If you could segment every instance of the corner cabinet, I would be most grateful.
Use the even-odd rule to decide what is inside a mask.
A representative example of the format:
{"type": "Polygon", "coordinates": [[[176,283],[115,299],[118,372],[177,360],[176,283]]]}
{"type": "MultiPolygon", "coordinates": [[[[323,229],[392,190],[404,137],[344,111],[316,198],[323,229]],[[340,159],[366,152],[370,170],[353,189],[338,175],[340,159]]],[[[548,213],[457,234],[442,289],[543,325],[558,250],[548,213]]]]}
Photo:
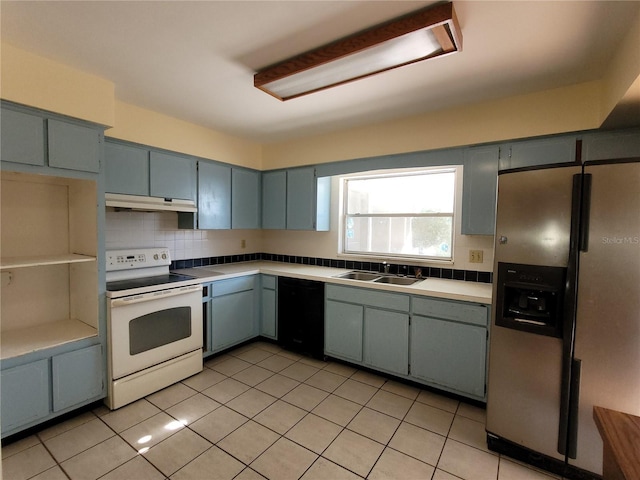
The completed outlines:
{"type": "Polygon", "coordinates": [[[2,389],[0,393],[1,417],[1,433],[3,438],[105,397],[106,359],[103,344],[106,332],[103,255],[98,248],[104,208],[100,171],[104,147],[102,128],[47,113],[2,103],[2,169],[0,210],[2,253],[0,260],[0,305],[1,311],[0,360],[2,389]]]}
{"type": "Polygon", "coordinates": [[[314,167],[292,168],[284,171],[272,171],[263,173],[262,198],[262,229],[269,229],[307,230],[328,231],[330,218],[329,214],[330,202],[330,177],[317,178],[314,167]]]}

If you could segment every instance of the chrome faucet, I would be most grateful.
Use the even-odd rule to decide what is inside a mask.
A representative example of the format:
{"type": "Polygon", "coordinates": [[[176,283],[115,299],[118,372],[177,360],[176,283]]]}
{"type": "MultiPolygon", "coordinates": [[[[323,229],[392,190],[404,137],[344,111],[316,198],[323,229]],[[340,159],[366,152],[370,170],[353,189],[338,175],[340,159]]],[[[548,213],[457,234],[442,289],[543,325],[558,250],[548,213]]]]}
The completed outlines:
{"type": "Polygon", "coordinates": [[[382,262],[383,268],[383,272],[386,274],[390,273],[389,272],[390,265],[385,261],[382,262]]]}

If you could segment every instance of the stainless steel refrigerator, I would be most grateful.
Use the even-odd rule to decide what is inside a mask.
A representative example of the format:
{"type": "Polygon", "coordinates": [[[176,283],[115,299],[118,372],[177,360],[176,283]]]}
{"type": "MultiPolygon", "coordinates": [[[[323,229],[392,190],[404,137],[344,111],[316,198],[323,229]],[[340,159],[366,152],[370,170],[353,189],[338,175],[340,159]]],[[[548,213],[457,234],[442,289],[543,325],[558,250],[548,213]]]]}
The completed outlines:
{"type": "Polygon", "coordinates": [[[534,170],[500,172],[498,183],[494,283],[487,405],[487,439],[489,448],[571,478],[595,478],[602,473],[602,443],[593,419],[594,404],[640,416],[640,158],[594,162],[534,170]]]}

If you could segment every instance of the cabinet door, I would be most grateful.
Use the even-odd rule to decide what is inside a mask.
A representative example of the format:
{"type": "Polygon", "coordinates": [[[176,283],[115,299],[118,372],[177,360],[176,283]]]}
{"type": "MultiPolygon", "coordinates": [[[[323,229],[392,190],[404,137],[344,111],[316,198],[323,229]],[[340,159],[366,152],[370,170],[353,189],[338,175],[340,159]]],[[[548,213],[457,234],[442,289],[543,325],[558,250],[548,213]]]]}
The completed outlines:
{"type": "Polygon", "coordinates": [[[263,288],[262,291],[262,299],[261,331],[261,335],[274,339],[277,339],[277,329],[276,325],[277,313],[276,309],[277,301],[277,296],[275,290],[263,288]]]}
{"type": "Polygon", "coordinates": [[[212,303],[212,340],[213,350],[217,351],[256,336],[255,325],[254,298],[254,290],[230,294],[225,296],[213,298],[212,303]]]}
{"type": "Polygon", "coordinates": [[[1,429],[3,434],[21,426],[45,417],[49,414],[50,395],[49,384],[49,368],[47,358],[39,361],[1,371],[0,378],[2,387],[1,392],[1,429]]]}
{"type": "Polygon", "coordinates": [[[198,165],[198,229],[231,229],[231,168],[226,166],[210,162],[204,162],[200,161],[198,165]]]}
{"type": "Polygon", "coordinates": [[[150,195],[156,197],[171,198],[191,200],[196,200],[196,161],[190,158],[186,157],[151,151],[150,154],[150,195]]]}
{"type": "Polygon", "coordinates": [[[419,316],[413,316],[411,330],[411,375],[435,385],[440,385],[459,392],[471,395],[478,399],[483,399],[485,395],[486,354],[487,332],[486,328],[419,316]]]}
{"type": "Polygon", "coordinates": [[[360,362],[362,361],[363,333],[363,325],[364,309],[362,306],[327,300],[325,306],[325,344],[324,348],[327,355],[334,355],[340,358],[360,362]]]}
{"type": "Polygon", "coordinates": [[[409,356],[408,350],[409,346],[409,318],[408,314],[369,308],[365,308],[364,333],[364,360],[366,365],[387,371],[404,375],[408,374],[409,356]]]}
{"type": "Polygon", "coordinates": [[[0,150],[1,160],[11,162],[43,166],[45,163],[45,153],[44,120],[43,118],[3,108],[1,112],[2,138],[2,146],[0,150]]]}
{"type": "Polygon", "coordinates": [[[286,228],[292,230],[314,230],[316,222],[316,181],[314,168],[296,168],[287,171],[286,228]]]}
{"type": "Polygon", "coordinates": [[[103,379],[104,375],[102,349],[101,345],[95,345],[90,347],[60,355],[54,356],[52,360],[53,411],[59,411],[101,397],[104,392],[104,384],[103,379]]]}
{"type": "Polygon", "coordinates": [[[249,170],[232,168],[232,172],[231,223],[231,228],[236,229],[260,229],[260,172],[249,170]]]}
{"type": "Polygon", "coordinates": [[[287,188],[287,171],[277,171],[275,172],[265,172],[262,176],[262,229],[286,229],[286,210],[287,188]]]}
{"type": "Polygon", "coordinates": [[[79,125],[67,123],[49,118],[48,123],[48,146],[49,166],[68,169],[92,172],[99,172],[100,164],[101,134],[95,129],[79,125]]]}
{"type": "Polygon", "coordinates": [[[465,153],[463,180],[462,229],[462,234],[469,235],[494,235],[495,225],[496,196],[499,152],[497,146],[472,148],[465,153]]]}
{"type": "Polygon", "coordinates": [[[614,132],[601,132],[585,135],[583,143],[584,161],[640,157],[640,129],[631,129],[614,132]]]}
{"type": "Polygon", "coordinates": [[[553,138],[530,140],[511,144],[509,153],[510,159],[509,164],[509,168],[519,168],[559,163],[572,162],[576,160],[576,137],[555,137],[553,138]]]}
{"type": "Polygon", "coordinates": [[[109,193],[149,196],[149,151],[145,149],[129,146],[105,142],[105,170],[106,180],[105,191],[109,193]]]}

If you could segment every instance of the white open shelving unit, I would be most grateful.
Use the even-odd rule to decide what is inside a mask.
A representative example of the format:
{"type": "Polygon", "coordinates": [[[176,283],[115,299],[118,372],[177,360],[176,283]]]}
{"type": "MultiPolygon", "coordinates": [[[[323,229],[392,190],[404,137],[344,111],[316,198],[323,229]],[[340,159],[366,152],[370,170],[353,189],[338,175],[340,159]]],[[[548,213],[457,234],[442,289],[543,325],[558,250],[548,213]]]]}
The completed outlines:
{"type": "Polygon", "coordinates": [[[1,209],[0,305],[2,320],[1,328],[0,359],[6,359],[98,335],[97,256],[97,187],[95,181],[8,172],[2,172],[1,209]]]}

